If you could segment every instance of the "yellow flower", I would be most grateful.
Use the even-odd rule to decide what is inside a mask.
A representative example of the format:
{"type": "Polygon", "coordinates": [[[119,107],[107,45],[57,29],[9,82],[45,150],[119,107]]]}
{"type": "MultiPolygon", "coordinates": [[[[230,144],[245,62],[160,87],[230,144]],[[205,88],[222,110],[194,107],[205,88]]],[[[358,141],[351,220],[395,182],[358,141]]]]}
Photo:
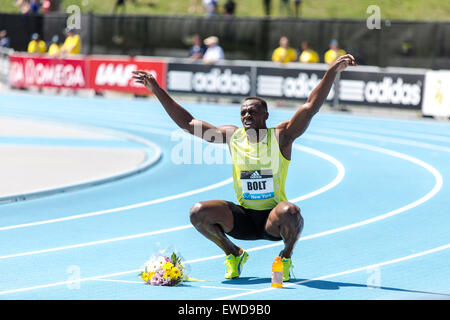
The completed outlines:
{"type": "Polygon", "coordinates": [[[170,268],[169,270],[165,270],[163,277],[167,280],[172,279],[171,272],[170,268]]]}
{"type": "Polygon", "coordinates": [[[169,270],[173,267],[173,264],[172,263],[167,261],[167,262],[164,263],[163,268],[164,271],[169,270]]]}
{"type": "Polygon", "coordinates": [[[149,273],[143,272],[141,275],[141,277],[144,282],[149,282],[147,281],[151,280],[155,273],[156,272],[147,272],[149,273]]]}
{"type": "Polygon", "coordinates": [[[179,278],[181,274],[180,270],[176,267],[172,267],[171,272],[171,276],[173,279],[177,279],[179,278]]]}

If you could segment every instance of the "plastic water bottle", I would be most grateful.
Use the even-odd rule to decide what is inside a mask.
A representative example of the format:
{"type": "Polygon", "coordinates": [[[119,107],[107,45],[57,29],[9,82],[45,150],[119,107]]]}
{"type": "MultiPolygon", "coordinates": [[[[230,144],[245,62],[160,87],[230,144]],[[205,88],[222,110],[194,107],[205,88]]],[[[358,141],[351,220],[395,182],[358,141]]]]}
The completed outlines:
{"type": "Polygon", "coordinates": [[[270,285],[274,288],[282,288],[283,286],[283,264],[281,260],[281,257],[277,256],[272,266],[272,285],[270,285]]]}

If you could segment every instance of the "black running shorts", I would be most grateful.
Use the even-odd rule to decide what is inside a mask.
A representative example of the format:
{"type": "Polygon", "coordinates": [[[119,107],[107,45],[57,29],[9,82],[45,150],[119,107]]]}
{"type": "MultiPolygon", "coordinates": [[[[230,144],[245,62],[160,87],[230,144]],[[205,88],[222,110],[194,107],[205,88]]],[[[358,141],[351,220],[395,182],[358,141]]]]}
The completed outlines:
{"type": "Polygon", "coordinates": [[[275,237],[266,232],[265,228],[266,222],[270,213],[272,209],[266,210],[257,210],[249,209],[231,202],[226,202],[231,210],[233,215],[234,221],[233,229],[229,232],[225,233],[230,236],[237,239],[244,240],[254,240],[263,239],[267,240],[276,241],[282,240],[282,237],[275,237]]]}

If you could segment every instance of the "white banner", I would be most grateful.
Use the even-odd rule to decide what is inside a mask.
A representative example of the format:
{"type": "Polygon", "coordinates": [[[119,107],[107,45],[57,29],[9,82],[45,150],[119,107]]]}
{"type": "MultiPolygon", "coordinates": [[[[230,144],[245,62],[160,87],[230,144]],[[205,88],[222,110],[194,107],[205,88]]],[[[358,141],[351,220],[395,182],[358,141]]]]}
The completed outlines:
{"type": "Polygon", "coordinates": [[[430,71],[426,72],[424,93],[422,108],[423,115],[435,116],[442,117],[450,117],[450,70],[444,70],[440,71],[430,71]]]}

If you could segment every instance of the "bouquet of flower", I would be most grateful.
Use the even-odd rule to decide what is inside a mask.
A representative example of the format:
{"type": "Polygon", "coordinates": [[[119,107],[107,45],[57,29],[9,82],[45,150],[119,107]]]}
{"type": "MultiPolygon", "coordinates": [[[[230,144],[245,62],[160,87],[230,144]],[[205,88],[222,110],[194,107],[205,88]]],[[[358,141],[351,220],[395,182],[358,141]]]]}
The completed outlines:
{"type": "Polygon", "coordinates": [[[158,286],[175,286],[187,278],[184,274],[185,268],[182,263],[180,257],[176,253],[172,253],[169,259],[169,257],[162,255],[157,255],[153,256],[150,260],[145,263],[144,271],[138,274],[142,280],[148,284],[158,286]]]}

